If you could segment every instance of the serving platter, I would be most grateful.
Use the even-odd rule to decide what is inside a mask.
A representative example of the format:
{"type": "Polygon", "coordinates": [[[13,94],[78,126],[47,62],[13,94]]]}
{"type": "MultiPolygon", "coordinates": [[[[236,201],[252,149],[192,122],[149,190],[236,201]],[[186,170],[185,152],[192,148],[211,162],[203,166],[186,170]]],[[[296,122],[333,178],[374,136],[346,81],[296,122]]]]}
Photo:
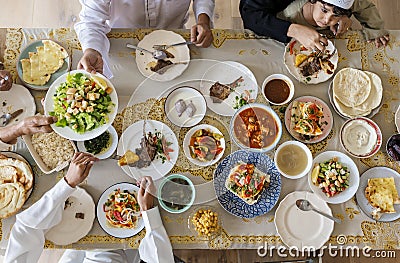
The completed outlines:
{"type": "Polygon", "coordinates": [[[122,170],[129,176],[133,178],[138,179],[144,176],[151,176],[154,181],[158,180],[168,173],[174,166],[178,158],[179,152],[179,145],[175,134],[167,125],[161,122],[153,120],[146,120],[146,124],[143,132],[143,127],[144,121],[141,120],[128,127],[123,133],[119,141],[117,149],[117,154],[121,156],[128,150],[135,152],[135,149],[140,147],[140,142],[143,137],[143,133],[145,133],[158,131],[162,133],[167,141],[173,143],[169,146],[174,151],[170,153],[171,161],[166,160],[163,164],[162,159],[155,158],[148,167],[141,168],[131,167],[129,165],[121,166],[122,170]]]}
{"type": "MultiPolygon", "coordinates": [[[[337,50],[333,56],[329,59],[334,66],[332,74],[328,74],[323,70],[319,71],[316,76],[311,76],[305,77],[301,74],[299,68],[295,67],[295,62],[296,52],[293,52],[293,54],[290,54],[290,47],[292,44],[295,51],[300,51],[301,45],[299,41],[294,39],[289,42],[285,48],[284,57],[284,63],[290,74],[298,80],[304,83],[309,84],[316,84],[324,82],[333,77],[334,73],[337,68],[339,58],[337,50]],[[292,42],[296,41],[293,45],[292,42]]],[[[336,49],[332,41],[328,40],[328,45],[325,49],[331,53],[336,49]]],[[[308,50],[306,51],[301,51],[302,54],[309,55],[312,51],[308,50]]]]}
{"type": "MultiPolygon", "coordinates": [[[[361,176],[360,183],[359,187],[356,193],[357,204],[364,213],[369,217],[374,220],[376,220],[372,217],[371,212],[375,209],[369,203],[365,195],[365,190],[368,185],[368,179],[375,178],[384,178],[393,177],[395,181],[397,191],[400,191],[400,174],[393,170],[387,167],[373,167],[364,172],[361,176]]],[[[396,220],[400,218],[400,204],[394,205],[396,213],[383,213],[381,217],[376,221],[385,222],[390,222],[396,220]]]]}
{"type": "Polygon", "coordinates": [[[121,191],[126,190],[133,192],[137,193],[139,189],[136,185],[129,183],[122,182],[124,183],[118,183],[111,186],[104,191],[100,197],[97,206],[96,211],[97,219],[102,229],[108,234],[114,237],[121,238],[126,238],[131,237],[135,235],[141,231],[144,227],[144,221],[141,216],[138,218],[138,222],[135,228],[119,228],[110,226],[107,222],[105,213],[103,209],[103,205],[107,200],[109,195],[115,190],[119,188],[121,191]]]}
{"type": "Polygon", "coordinates": [[[286,109],[285,114],[285,124],[286,128],[291,135],[295,139],[304,143],[316,143],[321,141],[326,138],[329,134],[333,126],[333,117],[330,109],[328,105],[322,100],[316,97],[310,96],[303,96],[293,100],[286,109]],[[312,102],[322,107],[322,110],[324,114],[320,121],[322,123],[321,127],[322,133],[321,135],[315,136],[309,139],[303,138],[300,133],[298,133],[293,129],[291,121],[292,113],[292,107],[294,101],[303,102],[312,102]]]}
{"type": "Polygon", "coordinates": [[[206,100],[208,108],[219,115],[226,116],[232,116],[239,107],[235,108],[237,101],[236,97],[245,96],[245,91],[249,91],[249,99],[254,100],[257,98],[258,88],[257,80],[251,70],[241,63],[233,61],[221,61],[208,68],[202,77],[200,84],[200,90],[206,100]],[[224,84],[229,84],[241,77],[243,77],[243,79],[229,96],[220,103],[213,102],[213,100],[210,94],[210,87],[217,82],[224,84]]]}
{"type": "Polygon", "coordinates": [[[213,182],[216,195],[219,202],[224,209],[231,214],[241,218],[253,218],[264,214],[270,211],[274,207],[278,200],[281,190],[281,180],[280,175],[273,161],[265,154],[258,152],[251,152],[243,150],[239,150],[224,158],[218,165],[214,173],[214,178],[213,182]],[[229,175],[232,168],[241,162],[254,164],[256,168],[262,172],[270,175],[270,179],[271,181],[268,187],[263,189],[260,197],[256,203],[252,205],[250,205],[235,195],[225,187],[225,182],[229,175]]]}
{"type": "Polygon", "coordinates": [[[82,188],[76,186],[76,190],[68,197],[62,213],[62,220],[56,225],[49,230],[45,235],[46,239],[52,242],[57,245],[68,245],[76,242],[80,239],[88,234],[92,227],[95,217],[95,204],[92,197],[82,188]],[[83,218],[79,218],[78,214],[80,213],[83,214],[83,218]]]}

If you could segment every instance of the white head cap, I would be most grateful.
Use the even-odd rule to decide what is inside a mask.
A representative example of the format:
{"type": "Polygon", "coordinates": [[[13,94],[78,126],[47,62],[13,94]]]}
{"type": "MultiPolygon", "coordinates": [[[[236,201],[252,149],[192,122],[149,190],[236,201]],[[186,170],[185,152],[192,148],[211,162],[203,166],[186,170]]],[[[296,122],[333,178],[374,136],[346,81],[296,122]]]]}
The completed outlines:
{"type": "Polygon", "coordinates": [[[341,8],[346,10],[351,8],[354,2],[354,0],[322,0],[325,2],[341,8]]]}

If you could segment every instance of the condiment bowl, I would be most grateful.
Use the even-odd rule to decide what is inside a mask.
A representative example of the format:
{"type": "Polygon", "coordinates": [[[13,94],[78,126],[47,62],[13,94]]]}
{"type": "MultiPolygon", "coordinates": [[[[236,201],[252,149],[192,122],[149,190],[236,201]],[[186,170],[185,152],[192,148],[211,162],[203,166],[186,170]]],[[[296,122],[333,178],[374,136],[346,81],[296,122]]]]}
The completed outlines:
{"type": "MultiPolygon", "coordinates": [[[[265,99],[269,102],[274,105],[282,105],[287,103],[290,102],[294,95],[295,88],[293,83],[291,79],[287,76],[282,74],[273,74],[267,77],[266,77],[262,85],[262,93],[265,99]],[[278,102],[279,101],[275,101],[270,97],[269,99],[266,93],[266,86],[267,86],[269,82],[271,86],[271,80],[280,80],[284,81],[287,85],[289,92],[286,99],[282,101],[278,102]]],[[[278,83],[277,86],[272,86],[269,88],[273,88],[276,94],[277,93],[282,94],[283,90],[282,89],[283,87],[278,86],[278,83]]]]}
{"type": "MultiPolygon", "coordinates": [[[[110,126],[107,130],[106,132],[109,132],[110,136],[110,140],[108,146],[104,150],[99,153],[94,155],[96,157],[100,159],[105,159],[111,156],[115,151],[118,145],[118,135],[114,127],[112,126],[110,126]]],[[[80,152],[88,152],[88,151],[85,146],[85,141],[78,141],[77,143],[77,147],[80,152]]]]}
{"type": "Polygon", "coordinates": [[[304,176],[309,172],[312,167],[312,163],[313,159],[312,154],[308,147],[304,144],[300,142],[296,141],[287,141],[279,146],[275,153],[274,160],[276,166],[279,172],[285,177],[291,179],[296,179],[300,178],[304,176]],[[304,167],[297,173],[290,174],[289,170],[295,171],[298,166],[304,167]],[[286,165],[288,165],[286,168],[281,166],[281,158],[283,158],[286,165]],[[292,149],[287,149],[291,146],[297,147],[292,149]],[[296,148],[300,149],[296,156],[296,148]],[[283,156],[279,155],[283,154],[283,156]]]}
{"type": "Polygon", "coordinates": [[[388,140],[386,145],[386,149],[387,153],[392,159],[396,161],[400,161],[400,134],[393,134],[388,140]]]}
{"type": "Polygon", "coordinates": [[[370,157],[378,152],[382,144],[382,135],[381,131],[379,127],[375,122],[370,119],[363,117],[356,117],[358,118],[351,119],[345,122],[342,126],[340,130],[340,142],[343,147],[347,153],[354,157],[359,158],[366,158],[370,157]]]}
{"type": "Polygon", "coordinates": [[[192,205],[195,199],[195,188],[191,180],[185,176],[180,174],[171,174],[164,179],[159,186],[157,194],[159,203],[162,208],[168,212],[173,213],[181,213],[189,209],[192,205]]]}
{"type": "MultiPolygon", "coordinates": [[[[230,136],[237,146],[243,149],[255,152],[267,152],[273,149],[278,143],[282,134],[282,124],[278,116],[272,108],[264,104],[258,103],[250,103],[239,109],[232,117],[230,125],[230,136]],[[263,143],[261,146],[255,145],[252,139],[253,135],[249,138],[248,131],[250,126],[250,118],[243,116],[249,114],[254,115],[255,112],[256,120],[260,121],[263,127],[262,131],[263,143]]],[[[257,130],[261,126],[257,125],[257,130]]]]}

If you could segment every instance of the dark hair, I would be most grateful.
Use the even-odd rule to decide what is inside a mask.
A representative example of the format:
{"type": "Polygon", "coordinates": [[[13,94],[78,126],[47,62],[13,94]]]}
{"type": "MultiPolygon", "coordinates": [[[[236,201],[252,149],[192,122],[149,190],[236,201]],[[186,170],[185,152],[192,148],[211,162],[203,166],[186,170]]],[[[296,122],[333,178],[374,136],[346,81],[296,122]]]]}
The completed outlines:
{"type": "Polygon", "coordinates": [[[352,10],[350,9],[344,9],[326,2],[322,0],[308,0],[313,4],[317,3],[315,2],[320,2],[325,5],[333,7],[333,12],[335,15],[342,16],[346,16],[351,17],[352,13],[352,10]]]}

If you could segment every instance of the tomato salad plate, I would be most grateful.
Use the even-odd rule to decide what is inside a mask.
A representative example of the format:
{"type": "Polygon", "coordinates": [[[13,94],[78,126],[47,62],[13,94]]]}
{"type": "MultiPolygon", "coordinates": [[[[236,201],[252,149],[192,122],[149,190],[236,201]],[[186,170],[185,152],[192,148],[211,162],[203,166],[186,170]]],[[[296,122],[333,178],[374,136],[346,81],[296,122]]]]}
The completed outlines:
{"type": "Polygon", "coordinates": [[[252,152],[244,150],[239,150],[228,156],[219,163],[214,173],[214,187],[218,201],[225,210],[233,215],[243,218],[253,218],[264,214],[270,211],[277,202],[281,191],[281,182],[280,175],[273,161],[265,154],[258,152],[252,152]]]}
{"type": "Polygon", "coordinates": [[[97,204],[97,218],[100,225],[105,232],[112,236],[119,238],[125,238],[134,236],[144,228],[144,222],[141,216],[139,204],[137,202],[137,193],[139,189],[136,185],[129,183],[119,183],[111,186],[103,192],[97,204]]]}
{"type": "Polygon", "coordinates": [[[329,135],[333,125],[333,117],[330,109],[324,101],[316,97],[310,96],[305,96],[294,99],[288,106],[285,112],[285,125],[290,134],[296,139],[304,143],[316,143],[321,141],[329,135]]]}

